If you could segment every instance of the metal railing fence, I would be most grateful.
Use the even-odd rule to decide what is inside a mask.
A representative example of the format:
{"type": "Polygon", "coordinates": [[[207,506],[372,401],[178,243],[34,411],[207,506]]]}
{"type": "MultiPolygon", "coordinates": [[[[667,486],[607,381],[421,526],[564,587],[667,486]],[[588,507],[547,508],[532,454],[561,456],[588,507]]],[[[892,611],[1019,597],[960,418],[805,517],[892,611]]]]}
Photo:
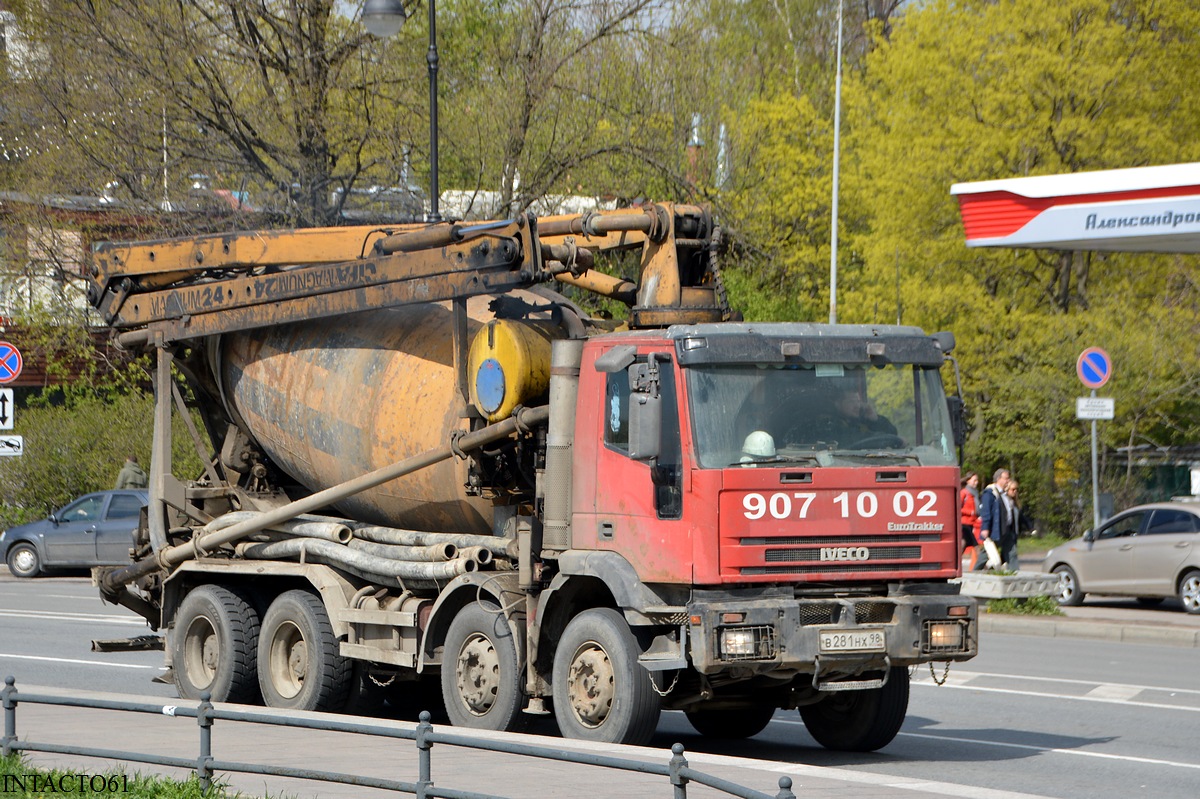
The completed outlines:
{"type": "Polygon", "coordinates": [[[424,799],[505,799],[501,796],[435,786],[432,776],[432,746],[438,744],[668,777],[675,799],[687,799],[687,786],[694,782],[742,799],[795,799],[790,777],[779,777],[777,794],[771,795],[689,767],[683,744],[673,744],[669,761],[663,764],[593,753],[574,752],[515,741],[480,738],[434,729],[428,712],[420,713],[420,722],[412,729],[398,728],[368,721],[353,721],[329,714],[289,712],[286,716],[266,710],[241,710],[213,705],[206,693],[196,706],[129,699],[84,698],[50,692],[18,692],[13,676],[7,676],[1,694],[5,727],[0,742],[0,752],[5,756],[21,751],[71,755],[191,769],[206,792],[217,772],[235,772],[331,782],[403,792],[424,799]],[[212,756],[213,727],[216,720],[231,721],[413,740],[418,751],[416,781],[395,780],[337,772],[218,759],[212,756]],[[195,759],[149,753],[18,740],[16,713],[19,703],[100,709],[196,719],[199,729],[199,752],[195,759]]]}

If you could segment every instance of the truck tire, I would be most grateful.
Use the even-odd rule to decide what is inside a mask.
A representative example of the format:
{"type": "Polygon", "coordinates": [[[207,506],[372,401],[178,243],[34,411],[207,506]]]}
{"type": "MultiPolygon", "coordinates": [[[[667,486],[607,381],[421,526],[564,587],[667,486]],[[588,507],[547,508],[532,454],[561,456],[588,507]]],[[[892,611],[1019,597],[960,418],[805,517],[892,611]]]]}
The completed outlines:
{"type": "Polygon", "coordinates": [[[890,743],[898,732],[906,716],[910,685],[907,667],[892,667],[885,685],[880,688],[856,691],[842,691],[831,693],[816,703],[801,707],[799,711],[810,735],[826,749],[859,752],[874,751],[890,743]]]}
{"type": "Polygon", "coordinates": [[[750,738],[761,732],[771,722],[776,708],[772,706],[753,706],[741,708],[691,711],[686,713],[688,721],[697,732],[706,737],[731,740],[750,738]]]}
{"type": "Polygon", "coordinates": [[[258,681],[265,704],[269,707],[317,711],[341,711],[346,704],[353,674],[352,663],[340,655],[338,643],[321,598],[303,590],[292,590],[279,595],[271,604],[263,619],[258,652],[258,681]]]}
{"type": "Polygon", "coordinates": [[[441,667],[441,688],[447,716],[453,726],[500,731],[515,731],[526,727],[527,718],[523,713],[526,698],[523,688],[524,675],[513,634],[500,608],[492,602],[472,602],[461,609],[451,623],[446,636],[441,667]]]}
{"type": "Polygon", "coordinates": [[[623,616],[614,609],[598,608],[579,614],[567,625],[554,656],[552,684],[555,716],[563,737],[595,741],[638,745],[646,743],[656,730],[661,708],[660,697],[653,687],[650,673],[636,661],[641,650],[623,616]]]}
{"type": "Polygon", "coordinates": [[[16,578],[30,578],[37,577],[42,571],[41,561],[36,549],[31,543],[22,542],[13,545],[7,552],[6,560],[9,570],[16,578]]]}
{"type": "Polygon", "coordinates": [[[245,598],[225,586],[209,584],[192,589],[183,600],[176,615],[172,643],[172,667],[175,684],[181,699],[199,699],[202,693],[208,691],[213,702],[256,703],[259,698],[258,686],[255,678],[258,637],[260,626],[258,614],[245,598]]]}

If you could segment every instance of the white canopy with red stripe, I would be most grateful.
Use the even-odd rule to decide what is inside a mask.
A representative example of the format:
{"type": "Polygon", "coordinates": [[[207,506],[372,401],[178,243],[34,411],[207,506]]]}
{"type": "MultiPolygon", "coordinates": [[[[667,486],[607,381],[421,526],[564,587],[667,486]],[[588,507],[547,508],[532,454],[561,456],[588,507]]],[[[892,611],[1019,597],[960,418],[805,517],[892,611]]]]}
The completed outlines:
{"type": "Polygon", "coordinates": [[[968,247],[1007,247],[1144,252],[1200,253],[1200,163],[1181,164],[953,184],[950,193],[958,197],[968,247]]]}

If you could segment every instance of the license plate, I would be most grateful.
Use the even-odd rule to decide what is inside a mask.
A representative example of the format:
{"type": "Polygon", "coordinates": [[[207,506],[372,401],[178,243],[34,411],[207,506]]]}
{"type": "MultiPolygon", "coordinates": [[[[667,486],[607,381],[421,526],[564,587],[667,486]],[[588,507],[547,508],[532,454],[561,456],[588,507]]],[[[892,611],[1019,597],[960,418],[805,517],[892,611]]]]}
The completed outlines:
{"type": "Polygon", "coordinates": [[[820,632],[819,637],[819,647],[821,651],[886,651],[885,634],[883,630],[855,630],[853,631],[840,631],[820,632]]]}

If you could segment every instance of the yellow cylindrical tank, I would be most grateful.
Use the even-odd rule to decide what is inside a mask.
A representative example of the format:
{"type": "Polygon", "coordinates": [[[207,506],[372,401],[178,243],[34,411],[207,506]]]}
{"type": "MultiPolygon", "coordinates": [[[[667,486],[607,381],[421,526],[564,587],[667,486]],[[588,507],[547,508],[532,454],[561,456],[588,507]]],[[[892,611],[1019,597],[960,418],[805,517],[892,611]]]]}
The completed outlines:
{"type": "MultiPolygon", "coordinates": [[[[379,310],[305,323],[277,326],[224,336],[218,348],[220,362],[213,365],[231,418],[245,429],[279,468],[314,492],[411,456],[448,445],[452,431],[469,429],[455,381],[452,311],[448,303],[379,310]]],[[[465,494],[466,462],[452,459],[353,496],[338,505],[341,512],[355,519],[411,529],[489,533],[492,529],[491,503],[465,494]]],[[[483,296],[468,300],[469,336],[493,319],[487,304],[494,298],[483,296]]],[[[537,373],[531,348],[515,368],[537,373]]],[[[545,302],[545,298],[526,294],[527,300],[545,302]]],[[[548,375],[549,343],[545,346],[548,375]]]]}
{"type": "Polygon", "coordinates": [[[527,404],[547,393],[549,387],[551,340],[566,337],[560,327],[549,321],[495,319],[488,322],[475,334],[469,353],[468,368],[471,401],[485,418],[493,422],[508,418],[517,406],[527,404]]]}

